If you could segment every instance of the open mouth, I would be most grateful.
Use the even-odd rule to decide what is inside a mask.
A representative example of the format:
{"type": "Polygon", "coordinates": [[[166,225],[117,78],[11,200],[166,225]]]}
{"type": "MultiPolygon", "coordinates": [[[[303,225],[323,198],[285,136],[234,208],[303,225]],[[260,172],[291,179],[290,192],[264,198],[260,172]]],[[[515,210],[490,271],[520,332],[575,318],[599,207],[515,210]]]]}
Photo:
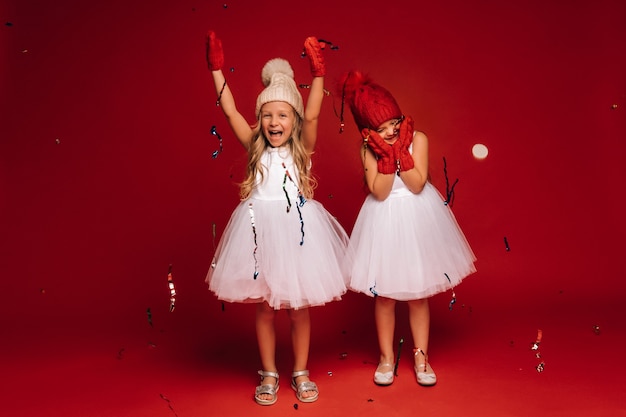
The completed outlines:
{"type": "Polygon", "coordinates": [[[283,142],[283,131],[275,130],[268,130],[267,133],[268,137],[268,141],[273,145],[271,146],[276,146],[281,143],[283,142]]]}

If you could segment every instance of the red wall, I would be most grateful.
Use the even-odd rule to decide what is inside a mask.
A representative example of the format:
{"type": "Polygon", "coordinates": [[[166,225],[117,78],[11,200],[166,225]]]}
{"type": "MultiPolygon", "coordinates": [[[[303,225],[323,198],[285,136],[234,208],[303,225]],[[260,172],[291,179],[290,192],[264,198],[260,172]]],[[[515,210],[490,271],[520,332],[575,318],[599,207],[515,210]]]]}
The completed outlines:
{"type": "MultiPolygon", "coordinates": [[[[626,3],[620,0],[556,2],[449,1],[444,3],[402,0],[393,2],[331,1],[122,1],[92,2],[62,0],[54,1],[9,1],[1,7],[0,210],[0,263],[3,274],[0,325],[19,332],[52,323],[68,329],[143,324],[146,307],[165,320],[169,303],[166,275],[171,262],[178,293],[176,313],[187,323],[203,325],[218,305],[203,283],[217,241],[238,198],[235,182],[241,178],[245,157],[221,114],[204,60],[204,35],[210,27],[223,39],[228,79],[241,111],[252,121],[254,101],[261,88],[260,71],[265,61],[279,55],[291,61],[298,83],[309,83],[308,63],[300,57],[303,40],[311,34],[340,46],[326,52],[328,89],[345,70],[363,69],[394,93],[403,109],[430,138],[432,182],[444,193],[443,157],[447,160],[449,179],[459,179],[453,209],[478,258],[478,272],[459,288],[456,295],[487,310],[548,305],[561,294],[572,306],[590,299],[618,306],[626,286],[619,258],[623,256],[625,223],[621,212],[625,179],[626,95],[626,3]],[[224,139],[224,151],[216,160],[210,157],[218,142],[209,132],[213,124],[224,139]],[[472,157],[471,146],[477,142],[489,146],[489,156],[481,162],[472,157]],[[505,251],[504,235],[512,250],[505,251]]],[[[350,231],[364,196],[358,159],[359,138],[348,113],[346,133],[338,134],[340,100],[329,96],[324,103],[314,167],[320,184],[315,197],[350,231]]]]}

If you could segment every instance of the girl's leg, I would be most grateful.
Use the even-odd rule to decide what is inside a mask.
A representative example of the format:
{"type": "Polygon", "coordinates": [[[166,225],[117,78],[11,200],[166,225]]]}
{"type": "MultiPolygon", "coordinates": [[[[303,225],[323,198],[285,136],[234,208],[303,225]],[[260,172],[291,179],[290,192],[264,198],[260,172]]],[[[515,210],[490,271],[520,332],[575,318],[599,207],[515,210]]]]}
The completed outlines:
{"type": "Polygon", "coordinates": [[[429,338],[430,316],[428,299],[421,299],[419,300],[412,300],[408,302],[409,310],[409,318],[411,330],[415,348],[414,353],[415,368],[417,380],[420,385],[428,386],[436,384],[436,376],[428,361],[428,348],[429,338]]]}
{"type": "Polygon", "coordinates": [[[380,354],[379,364],[395,364],[393,341],[395,326],[395,314],[396,300],[379,296],[375,297],[375,320],[377,331],[380,354]]]}
{"type": "MultiPolygon", "coordinates": [[[[294,358],[294,371],[302,371],[307,369],[308,358],[309,354],[311,326],[310,316],[308,307],[300,309],[291,309],[287,311],[291,321],[291,333],[294,358]]],[[[296,385],[310,380],[308,376],[303,375],[295,378],[296,385]]],[[[317,391],[304,391],[301,397],[308,398],[317,395],[317,391]]]]}
{"type": "Polygon", "coordinates": [[[418,365],[424,364],[426,360],[425,356],[428,351],[429,335],[430,319],[429,304],[428,299],[420,299],[418,300],[412,300],[408,301],[409,313],[409,321],[415,348],[418,348],[424,353],[415,355],[415,364],[418,365]]]}
{"type": "MultiPolygon", "coordinates": [[[[275,310],[269,306],[267,302],[257,304],[256,315],[256,328],[257,338],[261,362],[264,371],[277,372],[275,357],[276,347],[276,337],[274,324],[275,310]]],[[[276,383],[276,378],[268,376],[263,378],[262,383],[272,385],[276,383]]],[[[272,395],[266,394],[262,394],[258,397],[264,400],[272,400],[272,395]]]]}

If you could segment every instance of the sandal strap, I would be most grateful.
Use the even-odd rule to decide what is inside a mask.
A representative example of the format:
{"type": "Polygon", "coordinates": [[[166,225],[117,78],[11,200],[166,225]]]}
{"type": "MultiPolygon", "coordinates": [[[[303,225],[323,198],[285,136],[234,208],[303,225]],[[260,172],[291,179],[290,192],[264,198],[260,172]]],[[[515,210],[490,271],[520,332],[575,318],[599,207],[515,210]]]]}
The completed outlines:
{"type": "Polygon", "coordinates": [[[427,357],[427,356],[423,350],[421,348],[417,347],[413,349],[414,355],[417,356],[421,353],[426,359],[427,357]]]}
{"type": "Polygon", "coordinates": [[[302,376],[309,376],[309,370],[303,370],[299,371],[294,371],[292,374],[292,378],[296,378],[302,376]]]}
{"type": "Polygon", "coordinates": [[[428,364],[428,356],[421,348],[417,347],[413,349],[414,355],[415,356],[419,356],[417,355],[422,354],[424,357],[425,364],[428,364]]]}
{"type": "Polygon", "coordinates": [[[300,371],[294,371],[292,374],[292,386],[298,393],[302,393],[306,391],[319,391],[315,382],[309,381],[303,381],[296,385],[296,378],[303,376],[309,377],[309,370],[302,370],[300,371]]]}
{"type": "Polygon", "coordinates": [[[278,381],[279,375],[277,372],[260,370],[259,369],[258,373],[262,378],[269,377],[273,377],[277,379],[278,381]]]}
{"type": "Polygon", "coordinates": [[[318,391],[317,384],[311,381],[305,381],[298,384],[297,384],[296,388],[298,393],[302,393],[308,391],[318,391]]]}
{"type": "Polygon", "coordinates": [[[257,396],[264,394],[268,394],[274,396],[275,396],[277,391],[278,391],[278,384],[263,384],[258,386],[257,385],[255,392],[255,396],[259,397],[257,396]]]}

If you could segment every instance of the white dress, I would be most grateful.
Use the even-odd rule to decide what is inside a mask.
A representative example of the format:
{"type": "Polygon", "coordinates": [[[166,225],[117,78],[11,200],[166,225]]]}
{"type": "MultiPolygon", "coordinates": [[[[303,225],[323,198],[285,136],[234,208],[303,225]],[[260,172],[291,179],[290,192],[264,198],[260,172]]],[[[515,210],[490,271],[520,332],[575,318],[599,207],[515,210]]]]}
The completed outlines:
{"type": "Polygon", "coordinates": [[[354,251],[354,262],[351,274],[350,289],[372,296],[377,295],[398,300],[423,299],[456,286],[463,278],[476,271],[474,265],[475,257],[452,212],[441,195],[432,184],[427,183],[419,194],[413,194],[398,176],[394,176],[392,192],[384,201],[377,201],[370,193],[363,203],[350,238],[350,249],[354,251]]]}
{"type": "Polygon", "coordinates": [[[338,299],[346,292],[349,279],[350,258],[347,254],[349,239],[344,229],[325,209],[318,201],[301,199],[298,190],[298,174],[287,147],[267,148],[262,156],[264,176],[257,178],[258,185],[249,197],[235,208],[221,238],[206,279],[210,289],[221,300],[232,302],[266,302],[275,309],[286,308],[300,308],[319,305],[338,299]]]}

